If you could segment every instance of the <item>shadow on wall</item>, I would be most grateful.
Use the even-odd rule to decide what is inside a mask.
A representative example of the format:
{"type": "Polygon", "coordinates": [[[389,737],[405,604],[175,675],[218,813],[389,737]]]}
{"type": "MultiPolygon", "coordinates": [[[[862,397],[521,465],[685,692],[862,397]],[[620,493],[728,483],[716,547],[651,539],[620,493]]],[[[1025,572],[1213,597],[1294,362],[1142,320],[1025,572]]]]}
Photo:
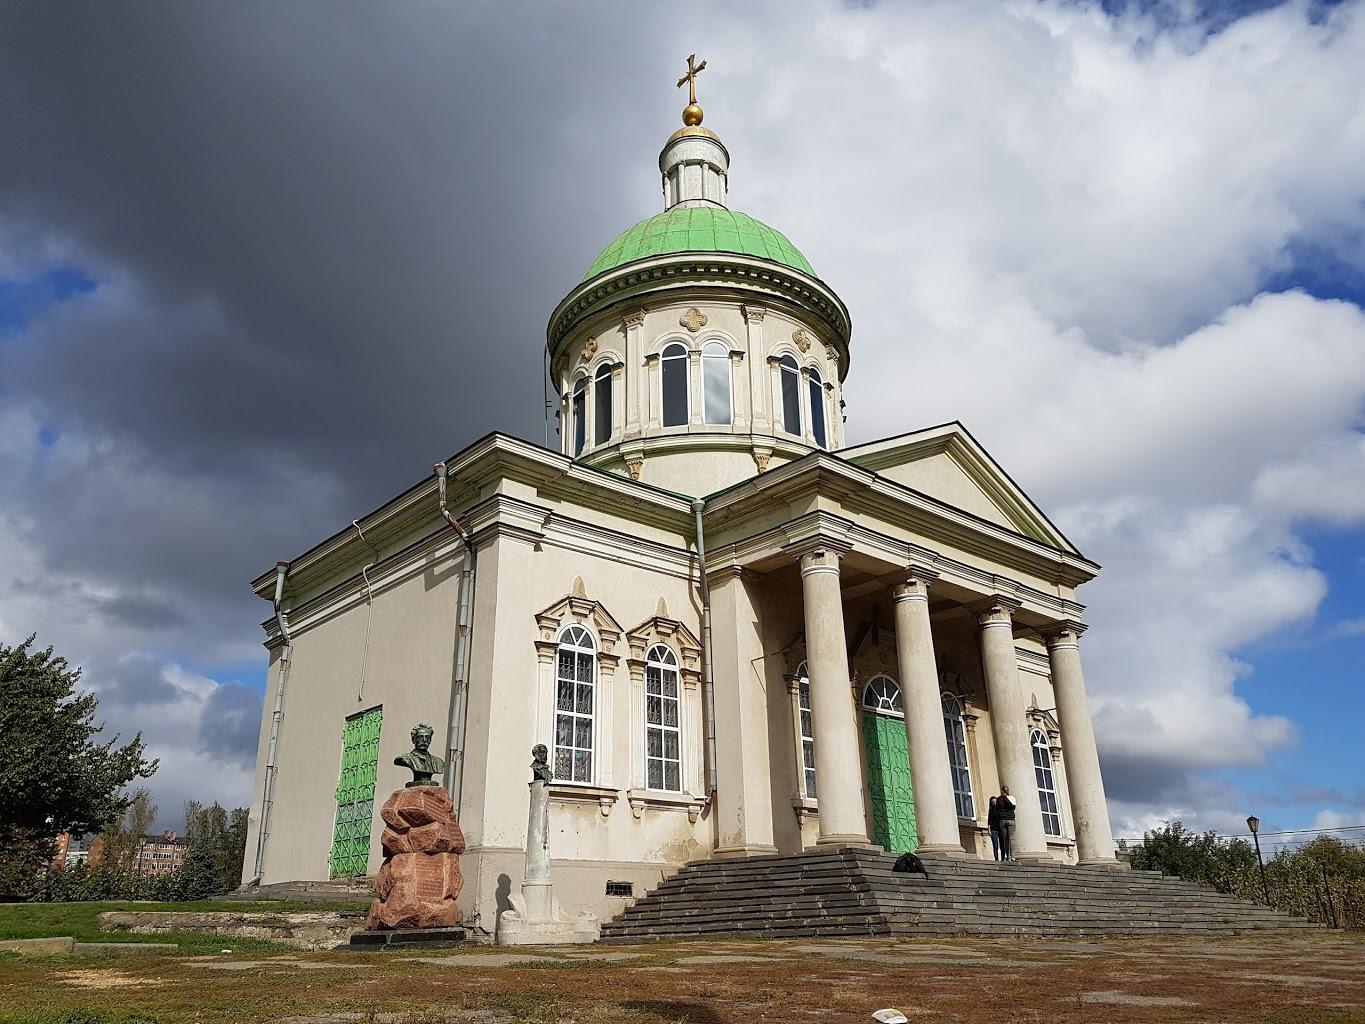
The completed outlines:
{"type": "Polygon", "coordinates": [[[505,873],[499,873],[495,895],[498,916],[505,911],[513,909],[510,901],[511,887],[511,880],[509,875],[505,873]]]}

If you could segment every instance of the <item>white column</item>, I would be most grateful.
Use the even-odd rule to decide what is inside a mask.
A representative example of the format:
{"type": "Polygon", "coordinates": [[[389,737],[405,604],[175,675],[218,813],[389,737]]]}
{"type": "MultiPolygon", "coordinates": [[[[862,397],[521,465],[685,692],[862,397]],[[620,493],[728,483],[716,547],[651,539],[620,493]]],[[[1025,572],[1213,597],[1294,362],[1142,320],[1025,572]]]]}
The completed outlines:
{"type": "Polygon", "coordinates": [[[1013,600],[998,597],[990,600],[979,612],[980,640],[998,772],[1001,783],[1008,787],[1016,802],[1014,853],[1017,859],[1048,859],[1024,706],[1018,678],[1018,666],[1013,634],[1012,613],[1019,605],[1013,600]]]}
{"type": "Polygon", "coordinates": [[[689,347],[688,358],[688,366],[690,397],[689,402],[689,425],[699,425],[703,424],[703,391],[701,373],[701,354],[700,349],[689,347]]]}
{"type": "Polygon", "coordinates": [[[944,728],[942,709],[928,607],[928,585],[935,574],[917,570],[894,589],[896,642],[911,772],[911,781],[920,853],[944,853],[962,855],[944,728]]]}
{"type": "MultiPolygon", "coordinates": [[[[742,308],[746,329],[748,376],[747,388],[749,397],[749,422],[753,432],[763,434],[772,432],[772,417],[770,404],[767,398],[767,355],[763,342],[763,323],[766,311],[764,307],[745,304],[742,308]]],[[[740,386],[737,379],[736,388],[740,386]]]]}
{"type": "Polygon", "coordinates": [[[1068,622],[1045,633],[1051,666],[1051,675],[1059,727],[1079,863],[1112,865],[1117,863],[1091,717],[1089,712],[1079,651],[1079,637],[1084,628],[1081,624],[1068,622]]]}
{"type": "Polygon", "coordinates": [[[870,844],[864,810],[864,787],[856,713],[851,696],[839,570],[841,554],[834,546],[824,545],[809,549],[800,556],[808,668],[810,676],[820,834],[818,844],[826,845],[870,844]]]}

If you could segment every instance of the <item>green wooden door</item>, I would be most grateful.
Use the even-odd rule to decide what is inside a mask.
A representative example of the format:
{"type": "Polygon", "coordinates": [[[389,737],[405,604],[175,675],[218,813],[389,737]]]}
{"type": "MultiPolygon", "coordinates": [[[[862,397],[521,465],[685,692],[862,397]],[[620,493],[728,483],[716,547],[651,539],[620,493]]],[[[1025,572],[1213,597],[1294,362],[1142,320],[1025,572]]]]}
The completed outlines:
{"type": "Polygon", "coordinates": [[[341,769],[336,795],[337,807],[329,867],[331,877],[365,874],[368,862],[382,718],[382,706],[347,717],[343,730],[341,769]]]}
{"type": "Polygon", "coordinates": [[[863,730],[866,750],[873,821],[873,841],[889,851],[899,852],[914,851],[917,845],[917,837],[907,743],[904,723],[901,719],[865,711],[863,717],[863,730]]]}

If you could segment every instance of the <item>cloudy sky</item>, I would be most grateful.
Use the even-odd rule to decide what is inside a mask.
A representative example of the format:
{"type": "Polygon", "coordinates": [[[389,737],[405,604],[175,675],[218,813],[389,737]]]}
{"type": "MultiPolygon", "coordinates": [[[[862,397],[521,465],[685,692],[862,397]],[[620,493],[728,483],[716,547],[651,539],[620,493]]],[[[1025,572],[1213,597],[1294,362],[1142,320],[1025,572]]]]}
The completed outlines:
{"type": "Polygon", "coordinates": [[[960,418],[1106,573],[1088,588],[1087,668],[1117,833],[1128,836],[1165,817],[1232,831],[1253,810],[1272,828],[1365,824],[1359,753],[1365,618],[1365,4],[990,2],[690,4],[686,18],[662,4],[360,3],[285,4],[9,4],[0,9],[0,635],[11,644],[33,631],[83,666],[112,730],[143,730],[163,766],[152,785],[169,826],[185,798],[246,802],[266,663],[258,624],[268,611],[247,582],[428,473],[431,463],[492,429],[541,438],[541,357],[547,314],[614,234],[659,208],[656,157],[684,102],[672,85],[688,52],[709,59],[698,95],[733,156],[731,204],[785,230],[854,312],[848,431],[853,442],[960,418]]]}

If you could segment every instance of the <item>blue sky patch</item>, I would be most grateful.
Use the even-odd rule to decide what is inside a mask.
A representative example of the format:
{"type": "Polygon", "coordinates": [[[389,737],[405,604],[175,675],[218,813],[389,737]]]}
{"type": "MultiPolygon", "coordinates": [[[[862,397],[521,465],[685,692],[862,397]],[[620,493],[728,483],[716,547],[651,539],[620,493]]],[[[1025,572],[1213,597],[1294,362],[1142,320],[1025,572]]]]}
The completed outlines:
{"type": "Polygon", "coordinates": [[[0,337],[18,335],[35,319],[51,308],[94,291],[98,283],[78,267],[56,267],[28,279],[0,279],[0,337]]]}

